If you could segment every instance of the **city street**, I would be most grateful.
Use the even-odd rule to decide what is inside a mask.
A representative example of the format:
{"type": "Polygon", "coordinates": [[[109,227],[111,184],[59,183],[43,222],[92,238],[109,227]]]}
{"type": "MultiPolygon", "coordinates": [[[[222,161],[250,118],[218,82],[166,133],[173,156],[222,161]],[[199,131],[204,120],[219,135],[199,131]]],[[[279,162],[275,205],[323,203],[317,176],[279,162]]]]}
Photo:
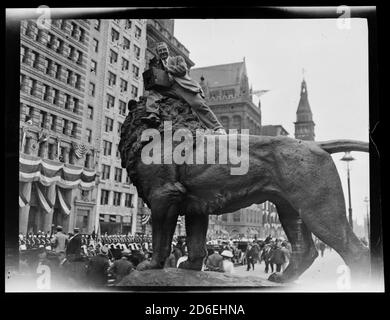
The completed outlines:
{"type": "MultiPolygon", "coordinates": [[[[319,255],[312,265],[295,283],[293,291],[339,291],[337,288],[337,279],[341,276],[337,272],[339,266],[344,264],[342,258],[333,250],[326,249],[323,258],[319,255]]],[[[248,266],[244,265],[235,267],[236,274],[242,276],[256,276],[267,279],[271,272],[267,274],[264,272],[265,266],[264,262],[260,263],[255,264],[255,270],[246,271],[248,266]]]]}

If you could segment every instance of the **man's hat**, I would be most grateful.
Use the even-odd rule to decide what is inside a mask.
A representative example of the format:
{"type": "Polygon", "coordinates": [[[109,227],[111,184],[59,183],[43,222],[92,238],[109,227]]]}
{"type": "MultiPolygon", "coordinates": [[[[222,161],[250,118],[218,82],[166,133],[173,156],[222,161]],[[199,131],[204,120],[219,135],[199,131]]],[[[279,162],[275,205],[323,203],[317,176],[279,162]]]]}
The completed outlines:
{"type": "Polygon", "coordinates": [[[62,231],[63,229],[63,227],[59,225],[58,224],[56,228],[58,231],[62,231]]]}
{"type": "Polygon", "coordinates": [[[168,47],[167,43],[165,42],[158,42],[156,45],[156,49],[160,48],[158,47],[164,47],[162,46],[167,47],[168,47]]]}
{"type": "Polygon", "coordinates": [[[130,256],[131,255],[131,251],[128,249],[126,249],[122,251],[122,256],[130,256]]]}
{"type": "Polygon", "coordinates": [[[232,258],[233,256],[232,252],[228,250],[224,250],[221,254],[221,256],[225,257],[232,258]]]}
{"type": "Polygon", "coordinates": [[[79,228],[75,228],[72,230],[76,233],[77,233],[81,230],[79,228]]]}
{"type": "Polygon", "coordinates": [[[107,255],[109,250],[107,246],[102,246],[100,249],[100,253],[104,255],[107,255]]]}

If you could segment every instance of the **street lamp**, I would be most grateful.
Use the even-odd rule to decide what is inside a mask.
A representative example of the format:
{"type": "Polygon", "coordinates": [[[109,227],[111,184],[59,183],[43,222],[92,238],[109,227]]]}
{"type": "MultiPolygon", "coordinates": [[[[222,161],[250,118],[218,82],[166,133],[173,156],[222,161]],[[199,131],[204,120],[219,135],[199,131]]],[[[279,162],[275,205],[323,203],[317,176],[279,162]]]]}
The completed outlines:
{"type": "Polygon", "coordinates": [[[350,178],[350,171],[349,162],[355,160],[351,155],[349,151],[347,151],[343,157],[339,160],[344,161],[347,163],[347,176],[348,190],[349,206],[348,210],[349,214],[349,222],[352,229],[353,229],[352,211],[351,202],[351,197],[350,178]]]}

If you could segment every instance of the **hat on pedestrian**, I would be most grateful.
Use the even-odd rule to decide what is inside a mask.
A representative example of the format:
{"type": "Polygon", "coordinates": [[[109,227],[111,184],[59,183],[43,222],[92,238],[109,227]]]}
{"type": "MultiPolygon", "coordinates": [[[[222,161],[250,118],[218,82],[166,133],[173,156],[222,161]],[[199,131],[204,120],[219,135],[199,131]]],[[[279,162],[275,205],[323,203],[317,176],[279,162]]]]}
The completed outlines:
{"type": "Polygon", "coordinates": [[[225,257],[232,258],[233,256],[232,252],[228,250],[224,250],[221,254],[221,256],[225,257]]]}
{"type": "Polygon", "coordinates": [[[62,231],[63,229],[63,227],[59,225],[57,225],[56,230],[58,231],[62,231]]]}
{"type": "Polygon", "coordinates": [[[107,255],[109,250],[108,247],[104,246],[103,245],[100,249],[100,253],[104,255],[107,255]]]}
{"type": "Polygon", "coordinates": [[[128,249],[126,249],[122,251],[122,256],[127,256],[131,255],[131,251],[128,249]]]}
{"type": "Polygon", "coordinates": [[[81,230],[79,228],[75,228],[72,230],[76,233],[77,233],[81,230]]]}

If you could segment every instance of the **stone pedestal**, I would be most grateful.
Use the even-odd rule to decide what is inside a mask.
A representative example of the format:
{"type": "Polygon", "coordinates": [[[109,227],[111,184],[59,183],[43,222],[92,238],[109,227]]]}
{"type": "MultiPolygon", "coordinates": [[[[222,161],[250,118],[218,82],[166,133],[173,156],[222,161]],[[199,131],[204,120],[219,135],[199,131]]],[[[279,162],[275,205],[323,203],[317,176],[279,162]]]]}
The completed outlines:
{"type": "Polygon", "coordinates": [[[241,276],[224,273],[207,271],[198,271],[170,268],[164,269],[140,271],[134,271],[120,282],[117,286],[131,286],[136,287],[159,286],[164,287],[168,286],[173,287],[178,287],[182,286],[191,287],[232,287],[271,288],[282,287],[283,285],[274,283],[258,277],[250,276],[241,276]]]}

